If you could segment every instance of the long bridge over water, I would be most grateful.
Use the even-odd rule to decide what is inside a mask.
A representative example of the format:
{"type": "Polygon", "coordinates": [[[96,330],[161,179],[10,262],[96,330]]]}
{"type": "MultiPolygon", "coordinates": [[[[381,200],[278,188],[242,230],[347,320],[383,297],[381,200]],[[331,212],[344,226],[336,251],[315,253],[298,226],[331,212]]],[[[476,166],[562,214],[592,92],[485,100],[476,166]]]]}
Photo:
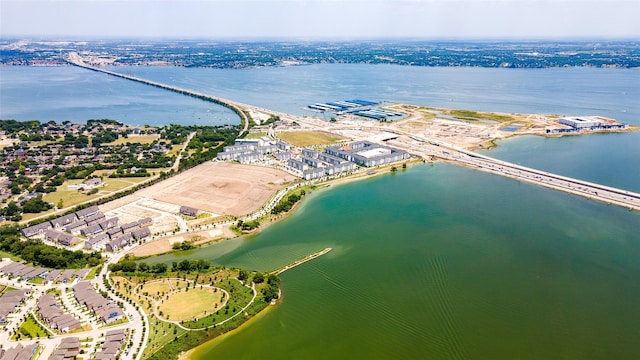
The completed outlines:
{"type": "MultiPolygon", "coordinates": [[[[559,190],[635,210],[640,210],[640,194],[635,192],[585,181],[569,177],[538,170],[497,159],[471,151],[435,138],[427,138],[396,129],[385,127],[380,129],[382,130],[406,136],[424,145],[424,147],[412,147],[403,149],[425,157],[434,156],[457,164],[559,190]]],[[[87,65],[82,60],[76,53],[70,53],[67,61],[73,65],[125,79],[205,100],[230,108],[241,118],[244,125],[241,135],[248,130],[249,119],[245,111],[250,110],[278,115],[282,118],[307,123],[303,118],[225,99],[190,90],[87,65]]]]}

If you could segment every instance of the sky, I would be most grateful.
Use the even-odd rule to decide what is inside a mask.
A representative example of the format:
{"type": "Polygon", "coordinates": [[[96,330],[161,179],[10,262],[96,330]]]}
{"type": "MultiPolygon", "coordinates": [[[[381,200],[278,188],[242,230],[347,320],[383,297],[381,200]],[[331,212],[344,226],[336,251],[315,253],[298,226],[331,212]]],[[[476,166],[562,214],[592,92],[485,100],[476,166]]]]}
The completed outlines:
{"type": "Polygon", "coordinates": [[[304,39],[370,39],[393,38],[444,39],[572,39],[609,38],[640,39],[640,0],[368,0],[180,0],[0,0],[0,37],[107,39],[112,38],[195,38],[228,39],[279,38],[304,39]]]}

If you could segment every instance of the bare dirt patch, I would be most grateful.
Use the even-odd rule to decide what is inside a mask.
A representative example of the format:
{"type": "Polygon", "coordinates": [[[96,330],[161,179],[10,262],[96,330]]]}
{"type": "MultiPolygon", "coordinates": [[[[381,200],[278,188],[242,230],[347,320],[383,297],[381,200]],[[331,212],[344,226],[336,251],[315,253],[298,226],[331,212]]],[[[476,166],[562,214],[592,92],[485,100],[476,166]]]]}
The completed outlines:
{"type": "Polygon", "coordinates": [[[275,169],[255,166],[221,162],[208,162],[140,191],[136,193],[137,196],[162,201],[173,204],[189,206],[214,213],[237,216],[248,214],[258,209],[276,192],[295,179],[291,174],[275,169]]]}
{"type": "Polygon", "coordinates": [[[144,257],[168,252],[172,250],[172,244],[187,241],[195,245],[198,245],[234,236],[233,232],[225,228],[215,228],[201,231],[167,237],[162,238],[154,241],[148,242],[136,248],[132,251],[132,255],[139,257],[144,257]]]}

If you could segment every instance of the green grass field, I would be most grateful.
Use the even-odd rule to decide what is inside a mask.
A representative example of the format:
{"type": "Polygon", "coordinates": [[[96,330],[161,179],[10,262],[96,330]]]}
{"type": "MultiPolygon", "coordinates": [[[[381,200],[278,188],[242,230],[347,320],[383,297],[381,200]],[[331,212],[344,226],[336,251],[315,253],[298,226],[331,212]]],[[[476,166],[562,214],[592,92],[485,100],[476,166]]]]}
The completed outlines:
{"type": "Polygon", "coordinates": [[[44,283],[44,279],[43,278],[38,276],[28,281],[28,283],[33,284],[39,285],[44,283]]]}
{"type": "Polygon", "coordinates": [[[94,279],[98,271],[100,270],[101,266],[96,266],[92,268],[85,278],[85,280],[90,280],[94,279]]]}
{"type": "Polygon", "coordinates": [[[162,279],[161,281],[156,281],[146,284],[137,290],[142,294],[153,298],[159,300],[166,294],[172,291],[171,287],[166,279],[162,279]]]}
{"type": "Polygon", "coordinates": [[[340,141],[345,140],[345,138],[335,135],[324,132],[312,131],[293,131],[289,132],[282,132],[278,133],[278,137],[284,141],[296,146],[302,147],[307,146],[328,144],[332,144],[340,141]]]}
{"type": "Polygon", "coordinates": [[[248,139],[258,139],[262,137],[267,136],[267,133],[265,132],[258,132],[256,133],[248,133],[245,138],[248,139]]]}
{"type": "Polygon", "coordinates": [[[199,318],[217,310],[223,301],[223,292],[217,289],[211,288],[193,288],[188,290],[184,290],[174,294],[170,295],[168,299],[158,306],[159,313],[162,312],[162,317],[169,320],[175,321],[190,320],[199,318]]]}
{"type": "Polygon", "coordinates": [[[12,338],[13,340],[20,339],[25,339],[40,338],[47,337],[53,334],[45,329],[38,323],[36,321],[31,314],[27,316],[26,321],[22,323],[18,329],[17,333],[12,338]]]}
{"type": "Polygon", "coordinates": [[[183,335],[186,331],[178,327],[177,325],[160,320],[155,315],[150,315],[149,320],[151,331],[150,331],[148,344],[144,350],[143,356],[144,360],[157,351],[168,343],[173,341],[178,337],[183,335]]]}
{"type": "MultiPolygon", "coordinates": [[[[69,189],[67,186],[82,183],[83,180],[79,179],[69,180],[59,186],[55,192],[46,194],[43,198],[43,200],[57,205],[61,198],[63,201],[63,207],[66,208],[71,207],[84,202],[92,200],[104,195],[108,195],[112,193],[117,192],[129,186],[138,184],[149,179],[148,177],[135,177],[131,178],[116,178],[118,179],[105,178],[104,181],[105,185],[98,188],[98,193],[90,195],[87,195],[75,189],[69,189]]],[[[25,214],[25,219],[27,219],[28,214],[25,214]]],[[[43,214],[40,214],[34,214],[34,216],[43,214]]]]}
{"type": "Polygon", "coordinates": [[[0,258],[9,258],[14,261],[17,261],[22,260],[21,258],[10,253],[3,251],[0,250],[0,258]]]}

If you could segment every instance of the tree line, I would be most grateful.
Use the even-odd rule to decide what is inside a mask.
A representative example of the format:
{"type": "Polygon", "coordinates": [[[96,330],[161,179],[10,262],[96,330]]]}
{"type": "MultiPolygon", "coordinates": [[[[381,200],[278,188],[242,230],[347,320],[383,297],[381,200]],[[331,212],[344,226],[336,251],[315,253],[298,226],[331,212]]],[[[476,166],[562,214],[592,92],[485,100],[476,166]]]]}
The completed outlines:
{"type": "Polygon", "coordinates": [[[301,190],[299,194],[294,193],[289,195],[288,197],[284,198],[271,210],[271,214],[275,215],[280,213],[289,211],[301,198],[303,196],[306,194],[305,190],[301,190]]]}
{"type": "Polygon", "coordinates": [[[0,228],[0,250],[7,252],[19,257],[28,262],[50,268],[58,269],[75,268],[83,268],[87,266],[96,266],[102,262],[102,256],[97,252],[85,253],[82,251],[71,251],[67,249],[58,248],[44,244],[40,240],[30,239],[21,242],[19,232],[17,227],[13,226],[4,226],[0,228]]]}

